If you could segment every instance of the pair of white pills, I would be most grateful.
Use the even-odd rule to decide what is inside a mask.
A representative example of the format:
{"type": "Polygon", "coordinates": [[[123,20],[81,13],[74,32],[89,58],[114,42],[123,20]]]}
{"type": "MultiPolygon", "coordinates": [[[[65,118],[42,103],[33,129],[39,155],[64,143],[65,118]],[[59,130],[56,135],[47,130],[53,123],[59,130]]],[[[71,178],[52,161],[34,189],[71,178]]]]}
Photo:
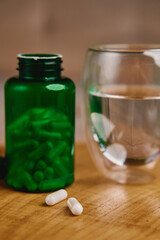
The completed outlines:
{"type": "MultiPolygon", "coordinates": [[[[47,205],[52,206],[66,199],[68,195],[66,190],[62,189],[61,189],[46,196],[45,201],[47,205]]],[[[82,206],[76,198],[72,197],[67,200],[67,204],[69,208],[73,215],[81,215],[83,211],[83,207],[82,206]]]]}

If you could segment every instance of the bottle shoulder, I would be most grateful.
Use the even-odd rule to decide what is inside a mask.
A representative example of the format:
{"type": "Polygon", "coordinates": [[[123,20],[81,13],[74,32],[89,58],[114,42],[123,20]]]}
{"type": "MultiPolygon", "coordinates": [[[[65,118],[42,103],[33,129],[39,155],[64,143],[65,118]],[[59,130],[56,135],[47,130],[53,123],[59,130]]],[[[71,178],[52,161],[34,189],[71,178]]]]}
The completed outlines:
{"type": "Polygon", "coordinates": [[[62,77],[61,79],[61,83],[63,83],[67,85],[69,85],[74,88],[75,88],[75,83],[73,82],[74,81],[67,77],[62,77]]]}
{"type": "Polygon", "coordinates": [[[21,80],[16,76],[15,76],[8,79],[5,84],[5,89],[12,88],[20,89],[20,87],[24,87],[25,89],[30,88],[34,89],[34,88],[38,89],[39,88],[44,88],[50,90],[58,91],[59,90],[75,89],[75,85],[73,81],[69,78],[65,77],[63,77],[54,81],[25,81],[21,80]]]}
{"type": "Polygon", "coordinates": [[[10,78],[6,81],[4,86],[5,88],[6,89],[18,84],[19,80],[18,82],[18,77],[16,76],[14,76],[10,78]]]}
{"type": "Polygon", "coordinates": [[[18,77],[17,76],[13,76],[13,77],[8,78],[5,83],[5,84],[9,84],[14,82],[17,81],[18,81],[18,77]]]}

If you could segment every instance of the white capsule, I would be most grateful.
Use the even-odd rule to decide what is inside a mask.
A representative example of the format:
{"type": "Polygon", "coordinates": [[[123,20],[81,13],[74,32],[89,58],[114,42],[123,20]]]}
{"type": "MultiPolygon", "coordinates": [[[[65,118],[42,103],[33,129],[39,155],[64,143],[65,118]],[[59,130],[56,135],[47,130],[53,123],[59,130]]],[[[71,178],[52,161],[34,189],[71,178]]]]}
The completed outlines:
{"type": "Polygon", "coordinates": [[[67,191],[63,189],[62,189],[60,190],[59,190],[50,194],[46,196],[45,201],[47,205],[51,206],[56,204],[61,201],[62,201],[67,198],[67,191]]]}
{"type": "Polygon", "coordinates": [[[77,199],[72,197],[73,198],[69,198],[67,201],[67,204],[73,215],[78,215],[82,214],[83,210],[83,208],[81,204],[79,203],[77,199]]]}

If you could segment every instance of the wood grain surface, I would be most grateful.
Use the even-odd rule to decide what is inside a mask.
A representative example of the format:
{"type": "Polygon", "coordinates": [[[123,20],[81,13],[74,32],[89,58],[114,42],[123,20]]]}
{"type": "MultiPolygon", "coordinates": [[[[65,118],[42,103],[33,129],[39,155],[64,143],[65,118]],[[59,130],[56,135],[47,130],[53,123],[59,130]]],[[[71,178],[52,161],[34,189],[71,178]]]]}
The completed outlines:
{"type": "MultiPolygon", "coordinates": [[[[133,240],[131,239],[141,240],[145,239],[150,240],[160,240],[160,176],[151,183],[147,185],[136,186],[116,184],[107,180],[97,171],[92,162],[85,144],[76,144],[75,175],[75,181],[71,186],[67,187],[69,197],[74,196],[81,202],[84,208],[84,213],[80,216],[73,216],[68,209],[65,201],[64,201],[52,207],[45,206],[44,200],[47,193],[33,194],[24,193],[15,191],[6,186],[3,180],[0,181],[0,240],[22,240],[28,239],[33,240],[44,239],[72,239],[76,240],[85,239],[87,240],[92,239],[101,240],[105,239],[114,240],[120,239],[127,240],[133,240]]],[[[159,163],[155,171],[160,172],[160,165],[159,163]]]]}

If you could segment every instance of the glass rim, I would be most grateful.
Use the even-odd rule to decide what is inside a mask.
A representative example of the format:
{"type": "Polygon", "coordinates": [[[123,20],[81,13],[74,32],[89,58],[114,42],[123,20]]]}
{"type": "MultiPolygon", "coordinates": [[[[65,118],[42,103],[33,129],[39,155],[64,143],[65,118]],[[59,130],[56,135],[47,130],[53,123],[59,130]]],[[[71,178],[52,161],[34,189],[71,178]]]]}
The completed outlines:
{"type": "Polygon", "coordinates": [[[100,52],[123,53],[142,53],[147,51],[156,52],[160,53],[160,44],[103,44],[99,45],[96,45],[92,47],[89,47],[88,51],[100,52]]]}

